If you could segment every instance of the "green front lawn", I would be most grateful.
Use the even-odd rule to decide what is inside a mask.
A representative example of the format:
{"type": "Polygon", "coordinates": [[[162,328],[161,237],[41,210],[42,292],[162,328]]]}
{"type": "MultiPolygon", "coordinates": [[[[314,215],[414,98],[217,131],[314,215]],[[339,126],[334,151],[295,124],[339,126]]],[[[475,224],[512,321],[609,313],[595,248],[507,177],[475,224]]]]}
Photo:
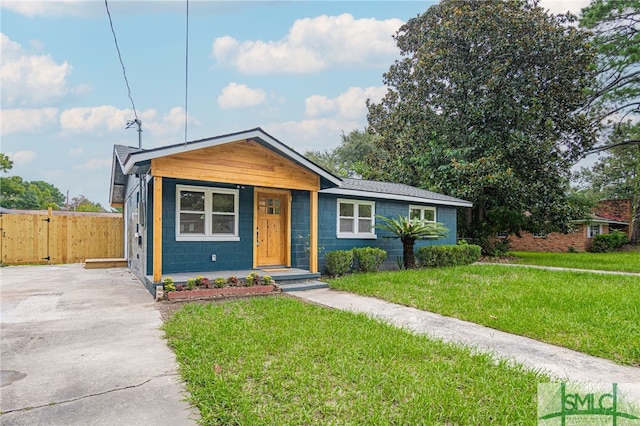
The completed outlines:
{"type": "Polygon", "coordinates": [[[328,281],[332,288],[375,297],[479,324],[569,348],[592,355],[611,359],[619,363],[640,365],[640,278],[632,276],[608,275],[584,272],[558,271],[486,264],[452,268],[426,269],[368,274],[353,274],[328,281]]]}
{"type": "Polygon", "coordinates": [[[525,252],[512,252],[511,254],[518,258],[518,263],[524,264],[594,270],[632,272],[640,273],[640,251],[630,251],[628,252],[600,253],[590,253],[586,252],[576,253],[525,252]]]}
{"type": "Polygon", "coordinates": [[[281,296],[201,305],[187,305],[165,324],[164,329],[175,352],[192,401],[202,413],[201,424],[276,425],[347,424],[536,424],[536,385],[550,379],[504,362],[495,363],[491,357],[410,333],[361,315],[329,309],[281,296]]]}

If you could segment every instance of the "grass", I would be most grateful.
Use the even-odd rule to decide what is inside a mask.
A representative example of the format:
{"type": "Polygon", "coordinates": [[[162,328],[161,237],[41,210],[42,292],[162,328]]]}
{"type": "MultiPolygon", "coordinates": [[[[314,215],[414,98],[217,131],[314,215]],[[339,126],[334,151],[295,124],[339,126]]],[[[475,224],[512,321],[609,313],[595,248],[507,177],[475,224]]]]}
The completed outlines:
{"type": "Polygon", "coordinates": [[[217,303],[186,305],[164,324],[164,328],[170,344],[174,348],[191,400],[200,410],[202,424],[318,425],[395,424],[535,424],[537,382],[548,382],[549,378],[517,366],[493,360],[490,356],[407,332],[362,315],[329,309],[283,296],[217,303]]]}
{"type": "Polygon", "coordinates": [[[608,253],[591,253],[587,252],[573,253],[526,252],[512,252],[511,254],[518,258],[518,263],[534,265],[583,269],[610,271],[635,272],[640,274],[640,251],[635,251],[608,253]]]}
{"type": "Polygon", "coordinates": [[[608,275],[583,272],[557,271],[497,265],[473,265],[464,267],[430,269],[350,275],[329,281],[331,287],[364,295],[376,297],[400,304],[438,313],[569,348],[595,356],[607,358],[622,364],[640,365],[640,278],[632,276],[608,275]]]}

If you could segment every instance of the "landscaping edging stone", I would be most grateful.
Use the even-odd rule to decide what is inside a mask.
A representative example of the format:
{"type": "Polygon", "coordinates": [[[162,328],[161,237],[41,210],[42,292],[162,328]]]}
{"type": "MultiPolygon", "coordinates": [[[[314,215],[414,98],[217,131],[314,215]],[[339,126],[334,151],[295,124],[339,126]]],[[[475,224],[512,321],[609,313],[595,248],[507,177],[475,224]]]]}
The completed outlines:
{"type": "Polygon", "coordinates": [[[258,294],[263,294],[280,291],[276,285],[260,285],[262,286],[240,287],[231,287],[208,289],[199,289],[191,290],[173,291],[166,293],[168,300],[181,300],[188,299],[211,298],[229,296],[240,296],[258,294]]]}

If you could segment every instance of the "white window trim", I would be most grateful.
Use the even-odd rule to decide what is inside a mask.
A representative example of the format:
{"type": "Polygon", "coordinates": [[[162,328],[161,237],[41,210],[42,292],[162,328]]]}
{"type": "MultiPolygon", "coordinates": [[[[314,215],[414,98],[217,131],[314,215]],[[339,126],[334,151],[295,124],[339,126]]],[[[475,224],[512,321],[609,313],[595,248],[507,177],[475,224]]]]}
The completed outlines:
{"type": "Polygon", "coordinates": [[[175,235],[176,241],[239,241],[239,190],[235,189],[211,187],[205,187],[185,185],[176,185],[175,216],[175,235]],[[205,235],[180,234],[180,191],[190,191],[205,192],[205,226],[205,235]],[[234,207],[235,225],[234,234],[211,234],[212,206],[213,201],[212,194],[234,194],[234,207]]]}
{"type": "Polygon", "coordinates": [[[348,199],[339,199],[337,201],[337,217],[336,226],[337,238],[344,239],[377,239],[377,235],[375,233],[375,202],[371,201],[348,199]],[[350,204],[354,204],[354,231],[359,231],[358,226],[359,226],[358,219],[358,211],[359,205],[366,205],[371,206],[371,210],[372,228],[366,232],[356,232],[350,233],[340,232],[340,203],[350,204]]]}
{"type": "Polygon", "coordinates": [[[409,208],[409,217],[411,217],[411,211],[414,210],[419,210],[421,211],[420,215],[421,215],[420,219],[424,221],[425,211],[433,211],[434,220],[432,221],[427,221],[425,222],[432,223],[436,223],[437,221],[437,211],[436,207],[426,206],[414,205],[410,205],[409,208]]]}
{"type": "Polygon", "coordinates": [[[587,238],[592,238],[596,235],[601,234],[603,233],[602,224],[589,224],[591,225],[587,225],[587,238]],[[591,229],[592,226],[598,226],[598,234],[592,234],[592,230],[591,229]]]}

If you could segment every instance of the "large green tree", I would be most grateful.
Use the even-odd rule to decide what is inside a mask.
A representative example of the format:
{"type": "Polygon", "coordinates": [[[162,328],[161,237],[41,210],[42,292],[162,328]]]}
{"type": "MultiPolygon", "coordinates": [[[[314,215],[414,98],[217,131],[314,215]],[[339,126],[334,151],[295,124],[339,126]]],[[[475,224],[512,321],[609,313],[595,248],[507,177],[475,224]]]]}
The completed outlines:
{"type": "Polygon", "coordinates": [[[609,138],[619,126],[637,122],[640,118],[640,0],[592,0],[589,6],[582,10],[580,25],[592,31],[592,42],[598,52],[597,70],[598,76],[592,89],[589,106],[594,116],[603,126],[600,143],[594,150],[604,150],[613,145],[618,146],[640,144],[640,139],[632,137],[612,142],[609,138]]]}
{"type": "Polygon", "coordinates": [[[321,151],[306,151],[305,156],[317,164],[339,177],[358,177],[366,174],[367,166],[364,159],[375,151],[375,146],[376,136],[367,132],[358,130],[353,130],[347,134],[342,133],[340,145],[334,149],[321,151]]]}
{"type": "Polygon", "coordinates": [[[587,92],[595,73],[593,66],[595,53],[590,46],[588,32],[567,24],[571,17],[550,15],[535,2],[523,0],[488,1],[443,0],[409,21],[394,35],[403,58],[396,61],[384,75],[384,83],[391,88],[380,103],[368,103],[370,131],[380,136],[375,156],[368,156],[368,177],[386,179],[415,185],[467,199],[475,203],[467,224],[467,236],[484,237],[498,230],[559,230],[565,228],[572,212],[567,203],[567,191],[571,165],[594,145],[593,130],[585,113],[580,112],[587,99],[587,92]]]}
{"type": "Polygon", "coordinates": [[[631,124],[627,123],[617,126],[608,141],[611,146],[598,160],[591,168],[582,168],[580,172],[576,174],[576,180],[582,194],[595,201],[605,199],[621,199],[628,198],[632,199],[634,208],[632,225],[631,242],[637,245],[640,241],[640,195],[640,145],[635,144],[620,144],[620,142],[629,140],[640,139],[640,123],[631,124]]]}
{"type": "Polygon", "coordinates": [[[636,244],[640,243],[640,180],[637,176],[640,172],[640,159],[637,155],[640,144],[640,133],[637,126],[640,121],[640,0],[592,0],[589,6],[582,10],[580,25],[593,31],[592,41],[598,52],[597,70],[598,76],[592,89],[588,107],[595,121],[600,124],[599,142],[591,152],[606,152],[605,158],[596,164],[591,177],[587,172],[583,172],[583,178],[587,178],[594,186],[593,192],[610,192],[612,185],[620,190],[625,184],[620,183],[621,178],[631,191],[634,207],[631,241],[636,244]],[[620,177],[620,172],[628,176],[631,180],[620,177]],[[619,167],[626,168],[626,172],[619,167]]]}
{"type": "Polygon", "coordinates": [[[56,210],[61,208],[64,204],[65,200],[65,196],[53,185],[43,181],[24,181],[20,176],[11,176],[9,177],[0,177],[0,206],[12,209],[45,209],[50,207],[56,210]]]}

